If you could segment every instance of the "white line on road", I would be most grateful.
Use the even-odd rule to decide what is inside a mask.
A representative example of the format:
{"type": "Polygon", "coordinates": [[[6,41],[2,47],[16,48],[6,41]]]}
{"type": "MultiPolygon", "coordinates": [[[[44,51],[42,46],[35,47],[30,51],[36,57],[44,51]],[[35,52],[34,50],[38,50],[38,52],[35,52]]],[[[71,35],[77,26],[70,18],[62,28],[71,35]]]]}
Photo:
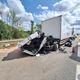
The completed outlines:
{"type": "Polygon", "coordinates": [[[76,70],[76,80],[80,80],[80,65],[77,65],[76,70]]]}

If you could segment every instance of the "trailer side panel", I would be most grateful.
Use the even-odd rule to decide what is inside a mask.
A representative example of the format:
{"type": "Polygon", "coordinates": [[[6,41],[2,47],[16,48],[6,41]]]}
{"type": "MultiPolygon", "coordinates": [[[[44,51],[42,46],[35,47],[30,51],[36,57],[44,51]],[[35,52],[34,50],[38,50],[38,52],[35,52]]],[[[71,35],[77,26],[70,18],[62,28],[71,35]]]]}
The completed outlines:
{"type": "Polygon", "coordinates": [[[42,32],[44,32],[46,36],[51,35],[55,38],[56,38],[60,39],[61,37],[61,33],[60,35],[61,31],[61,28],[60,30],[61,26],[61,16],[60,16],[47,20],[43,21],[42,24],[42,32]]]}
{"type": "Polygon", "coordinates": [[[72,30],[70,25],[64,16],[62,16],[61,21],[61,40],[64,39],[71,37],[72,33],[72,30]]]}

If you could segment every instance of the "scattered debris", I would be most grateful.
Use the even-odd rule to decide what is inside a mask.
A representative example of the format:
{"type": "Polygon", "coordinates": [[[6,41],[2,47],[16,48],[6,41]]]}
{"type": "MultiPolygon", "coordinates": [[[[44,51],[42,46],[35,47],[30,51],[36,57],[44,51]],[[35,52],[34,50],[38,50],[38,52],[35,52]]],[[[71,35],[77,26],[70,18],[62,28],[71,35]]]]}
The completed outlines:
{"type": "MultiPolygon", "coordinates": [[[[26,53],[30,55],[33,55],[40,56],[40,54],[47,54],[52,51],[57,51],[58,48],[59,50],[61,45],[60,44],[60,40],[53,38],[53,36],[49,35],[51,36],[45,36],[45,33],[40,33],[38,34],[37,32],[31,35],[23,41],[22,42],[18,44],[18,48],[19,46],[25,54],[26,53]]],[[[69,38],[68,40],[67,40],[62,44],[69,47],[71,47],[72,44],[69,38]]],[[[64,51],[64,50],[63,49],[63,51],[64,51]]]]}
{"type": "Polygon", "coordinates": [[[36,54],[36,57],[39,57],[40,55],[41,54],[36,54]]]}
{"type": "Polygon", "coordinates": [[[8,43],[4,45],[5,48],[10,47],[11,44],[8,43]]]}

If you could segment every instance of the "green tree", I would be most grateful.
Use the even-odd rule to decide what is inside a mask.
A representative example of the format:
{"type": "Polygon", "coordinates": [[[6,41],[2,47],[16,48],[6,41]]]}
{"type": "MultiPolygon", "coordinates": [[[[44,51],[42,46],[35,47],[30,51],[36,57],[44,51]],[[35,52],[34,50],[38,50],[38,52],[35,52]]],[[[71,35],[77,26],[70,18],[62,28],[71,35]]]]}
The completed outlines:
{"type": "Polygon", "coordinates": [[[18,27],[18,25],[17,25],[19,22],[21,18],[16,16],[16,13],[12,10],[11,9],[7,15],[8,19],[7,23],[9,21],[11,23],[8,23],[12,25],[11,34],[14,35],[13,27],[15,26],[18,27]]]}
{"type": "Polygon", "coordinates": [[[0,40],[11,39],[12,39],[25,38],[29,36],[30,34],[30,32],[28,32],[24,31],[22,27],[19,27],[19,29],[13,27],[7,24],[5,24],[1,19],[0,21],[0,40]],[[12,32],[12,28],[13,30],[13,34],[11,34],[12,32]]]}
{"type": "Polygon", "coordinates": [[[12,38],[11,31],[11,26],[10,26],[6,24],[2,21],[0,19],[0,40],[7,39],[11,39],[12,38]]]}

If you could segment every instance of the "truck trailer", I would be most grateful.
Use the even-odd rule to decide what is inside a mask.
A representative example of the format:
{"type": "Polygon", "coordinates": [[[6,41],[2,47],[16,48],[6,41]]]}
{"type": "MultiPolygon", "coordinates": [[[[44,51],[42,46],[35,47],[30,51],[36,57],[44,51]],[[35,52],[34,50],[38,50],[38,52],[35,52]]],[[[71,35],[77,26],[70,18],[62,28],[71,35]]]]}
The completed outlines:
{"type": "Polygon", "coordinates": [[[57,44],[63,44],[67,41],[69,41],[72,36],[72,31],[71,26],[67,20],[64,15],[60,15],[60,16],[55,17],[42,21],[41,25],[42,24],[41,30],[43,31],[41,32],[44,32],[46,36],[52,35],[54,39],[59,43],[57,44]]]}
{"type": "Polygon", "coordinates": [[[44,32],[46,36],[51,35],[55,38],[58,39],[62,40],[68,38],[72,36],[72,32],[71,27],[69,23],[66,19],[65,16],[59,15],[61,16],[50,18],[52,19],[49,19],[42,21],[41,25],[42,23],[42,32],[44,32]]]}

